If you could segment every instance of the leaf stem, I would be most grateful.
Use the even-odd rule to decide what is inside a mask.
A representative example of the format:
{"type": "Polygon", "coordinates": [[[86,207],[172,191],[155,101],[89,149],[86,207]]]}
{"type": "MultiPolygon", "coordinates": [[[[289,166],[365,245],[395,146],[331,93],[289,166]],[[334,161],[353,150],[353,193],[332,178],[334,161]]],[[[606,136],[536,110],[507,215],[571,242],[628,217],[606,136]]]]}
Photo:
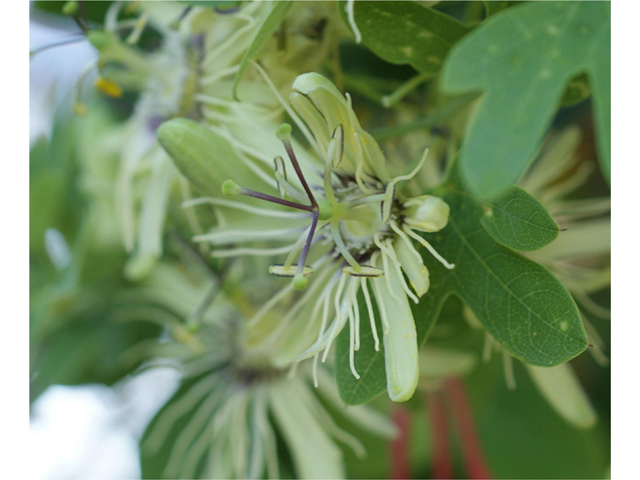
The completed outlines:
{"type": "Polygon", "coordinates": [[[434,114],[420,117],[412,122],[404,124],[381,128],[371,132],[374,137],[378,142],[403,135],[412,131],[435,127],[443,123],[449,117],[477,97],[477,93],[455,97],[447,103],[439,110],[434,114]]]}
{"type": "Polygon", "coordinates": [[[390,94],[386,95],[381,98],[381,103],[385,108],[389,108],[393,106],[421,85],[434,77],[435,76],[432,74],[421,73],[414,76],[401,85],[394,91],[390,94]]]}

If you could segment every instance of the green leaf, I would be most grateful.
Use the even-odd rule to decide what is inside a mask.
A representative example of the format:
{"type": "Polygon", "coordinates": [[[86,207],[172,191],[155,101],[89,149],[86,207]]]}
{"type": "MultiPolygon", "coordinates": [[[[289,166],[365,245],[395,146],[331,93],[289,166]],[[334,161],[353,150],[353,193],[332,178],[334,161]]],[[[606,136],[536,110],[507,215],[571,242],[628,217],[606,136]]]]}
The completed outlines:
{"type": "Polygon", "coordinates": [[[539,249],[553,241],[557,237],[559,229],[555,221],[543,205],[533,196],[516,186],[511,186],[506,194],[497,201],[486,206],[487,210],[481,221],[483,226],[496,242],[518,251],[531,251],[539,249]]]}
{"type": "MultiPolygon", "coordinates": [[[[386,379],[384,361],[384,348],[382,339],[380,339],[379,351],[375,351],[375,346],[372,331],[369,323],[361,320],[360,333],[360,348],[355,357],[355,367],[361,376],[361,381],[356,381],[349,367],[349,353],[350,337],[348,328],[344,329],[336,340],[336,346],[334,372],[341,399],[348,405],[356,405],[368,402],[383,392],[386,388],[386,379]]],[[[377,332],[382,332],[381,318],[376,303],[372,302],[377,332]]],[[[361,319],[369,318],[366,308],[362,308],[366,303],[362,292],[358,296],[358,303],[361,307],[361,319]]]]}
{"type": "Polygon", "coordinates": [[[191,6],[209,7],[218,8],[230,8],[235,7],[241,4],[241,1],[233,0],[214,0],[210,1],[202,0],[181,0],[178,2],[191,6]]]}
{"type": "MultiPolygon", "coordinates": [[[[513,365],[517,386],[516,390],[509,390],[504,379],[503,366],[498,354],[489,363],[481,365],[479,369],[465,379],[468,395],[471,402],[476,426],[485,457],[491,468],[494,478],[607,478],[604,473],[610,463],[609,428],[605,417],[594,428],[589,430],[578,429],[561,419],[543,398],[523,366],[517,362],[513,365]]],[[[607,402],[610,394],[608,382],[595,386],[607,402]]],[[[594,377],[592,369],[586,376],[593,383],[594,377]]]]}
{"type": "Polygon", "coordinates": [[[483,1],[486,12],[486,16],[489,17],[496,14],[501,12],[512,6],[522,3],[518,1],[483,1]]]}
{"type": "Polygon", "coordinates": [[[608,179],[610,168],[610,6],[608,2],[531,2],[513,8],[488,20],[458,43],[452,50],[443,67],[442,87],[451,93],[484,92],[482,100],[469,124],[465,138],[465,150],[460,159],[461,173],[473,193],[484,198],[496,197],[516,181],[536,152],[553,118],[569,81],[578,74],[587,72],[594,97],[595,117],[599,154],[603,172],[608,179]]]}
{"type": "MultiPolygon", "coordinates": [[[[362,43],[383,59],[393,64],[409,64],[422,73],[435,74],[440,71],[443,61],[453,44],[468,32],[469,28],[452,17],[414,2],[378,1],[366,1],[364,2],[355,2],[354,9],[355,22],[362,36],[362,43]]],[[[346,18],[343,7],[340,13],[346,18]]]]}
{"type": "MultiPolygon", "coordinates": [[[[424,236],[444,258],[456,265],[453,270],[448,270],[425,250],[421,249],[425,263],[430,271],[430,288],[417,305],[412,305],[418,344],[422,345],[433,327],[447,298],[453,294],[466,303],[488,332],[505,350],[518,359],[532,365],[551,366],[560,364],[576,356],[586,349],[588,342],[576,304],[566,288],[545,268],[511,250],[496,243],[480,224],[484,211],[482,205],[465,191],[458,174],[454,171],[446,185],[435,192],[449,204],[451,211],[448,226],[442,231],[424,236]]],[[[346,328],[337,339],[336,350],[335,374],[341,397],[348,404],[367,403],[386,389],[384,351],[374,352],[369,328],[363,323],[361,334],[361,348],[355,355],[355,365],[361,377],[358,381],[350,372],[348,364],[349,332],[346,328]]],[[[368,318],[361,301],[361,318],[368,318]]]]}
{"type": "Polygon", "coordinates": [[[285,15],[294,2],[291,1],[275,1],[272,8],[253,40],[242,59],[233,86],[233,96],[237,101],[237,87],[240,80],[250,61],[254,59],[267,41],[271,36],[276,31],[285,15]]]}
{"type": "MultiPolygon", "coordinates": [[[[92,1],[90,2],[84,2],[83,9],[79,12],[84,19],[101,24],[104,20],[107,11],[113,2],[111,1],[92,1]]],[[[59,1],[40,0],[33,2],[37,9],[48,13],[59,14],[63,14],[62,10],[67,1],[65,0],[59,1]]]]}

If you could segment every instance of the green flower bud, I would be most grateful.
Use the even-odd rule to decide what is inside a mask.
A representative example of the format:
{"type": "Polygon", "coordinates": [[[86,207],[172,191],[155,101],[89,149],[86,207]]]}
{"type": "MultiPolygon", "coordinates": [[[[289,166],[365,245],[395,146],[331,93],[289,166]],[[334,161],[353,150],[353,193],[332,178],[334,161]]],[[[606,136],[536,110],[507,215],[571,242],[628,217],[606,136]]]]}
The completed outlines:
{"type": "MultiPolygon", "coordinates": [[[[163,123],[157,130],[157,137],[160,144],[171,157],[175,165],[186,178],[204,194],[214,197],[220,197],[223,182],[230,178],[236,178],[249,188],[261,184],[255,173],[244,167],[243,163],[231,146],[228,141],[205,126],[195,121],[184,118],[176,118],[163,123]]],[[[227,186],[229,193],[234,192],[231,187],[227,186]]]]}

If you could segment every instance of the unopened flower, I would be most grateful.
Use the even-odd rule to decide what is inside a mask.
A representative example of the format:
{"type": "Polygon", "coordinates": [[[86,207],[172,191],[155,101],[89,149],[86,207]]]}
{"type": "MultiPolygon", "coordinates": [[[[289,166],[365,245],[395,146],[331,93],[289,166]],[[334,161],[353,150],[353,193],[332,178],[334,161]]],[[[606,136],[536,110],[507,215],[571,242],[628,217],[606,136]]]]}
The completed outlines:
{"type": "MultiPolygon", "coordinates": [[[[375,342],[375,349],[379,349],[379,338],[374,318],[371,290],[382,319],[389,396],[396,401],[408,400],[415,389],[418,377],[418,350],[415,326],[408,299],[416,303],[429,288],[429,273],[413,241],[418,242],[448,268],[454,267],[440,256],[420,233],[436,232],[446,227],[450,207],[440,198],[428,195],[407,198],[402,195],[398,184],[410,180],[420,169],[426,157],[408,174],[395,177],[389,176],[385,159],[374,138],[362,129],[354,113],[349,95],[344,98],[329,80],[319,74],[309,73],[296,78],[290,98],[293,108],[283,105],[312,146],[313,154],[293,144],[290,125],[281,125],[276,132],[289,163],[280,154],[272,158],[275,180],[264,174],[265,155],[259,154],[255,161],[246,155],[237,160],[194,149],[195,142],[203,142],[207,132],[186,121],[166,122],[159,130],[159,140],[182,171],[191,178],[195,167],[205,155],[215,176],[232,165],[251,170],[246,182],[237,174],[222,184],[222,194],[248,197],[247,202],[211,197],[190,203],[211,203],[225,220],[205,234],[195,237],[196,241],[207,242],[217,247],[241,243],[255,245],[266,242],[280,245],[268,248],[245,247],[214,251],[213,255],[219,257],[287,254],[284,260],[271,266],[270,274],[292,278],[292,283],[265,305],[251,321],[256,322],[294,289],[310,288],[291,308],[298,312],[308,300],[313,300],[309,321],[317,333],[316,341],[297,356],[296,361],[312,357],[326,359],[333,341],[348,321],[351,334],[350,364],[353,374],[359,379],[354,363],[354,352],[359,349],[360,309],[358,293],[362,291],[375,342]],[[262,192],[275,186],[275,195],[262,192]],[[227,212],[231,209],[237,212],[232,218],[227,212]]],[[[259,139],[265,127],[244,124],[244,130],[259,139]]],[[[211,145],[221,140],[217,135],[211,135],[211,145]]]]}

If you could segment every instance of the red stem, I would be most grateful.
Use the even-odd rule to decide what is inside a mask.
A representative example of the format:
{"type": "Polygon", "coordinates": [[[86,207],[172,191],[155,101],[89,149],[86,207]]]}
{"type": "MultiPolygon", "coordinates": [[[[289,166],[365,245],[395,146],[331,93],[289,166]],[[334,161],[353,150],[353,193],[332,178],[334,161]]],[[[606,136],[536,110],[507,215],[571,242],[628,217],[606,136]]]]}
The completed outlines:
{"type": "Polygon", "coordinates": [[[392,419],[398,430],[398,436],[390,442],[390,452],[391,470],[389,478],[395,480],[408,479],[412,478],[411,476],[409,456],[409,437],[410,413],[404,407],[395,407],[392,413],[392,419]]]}
{"type": "Polygon", "coordinates": [[[452,464],[445,405],[440,392],[427,392],[425,396],[426,403],[431,425],[433,443],[432,458],[433,469],[432,476],[435,479],[453,479],[454,475],[453,464],[452,464]]]}
{"type": "Polygon", "coordinates": [[[444,388],[455,419],[460,439],[464,464],[469,479],[487,479],[492,478],[486,463],[477,434],[471,409],[465,389],[464,385],[460,379],[454,378],[450,378],[444,382],[444,388]]]}

